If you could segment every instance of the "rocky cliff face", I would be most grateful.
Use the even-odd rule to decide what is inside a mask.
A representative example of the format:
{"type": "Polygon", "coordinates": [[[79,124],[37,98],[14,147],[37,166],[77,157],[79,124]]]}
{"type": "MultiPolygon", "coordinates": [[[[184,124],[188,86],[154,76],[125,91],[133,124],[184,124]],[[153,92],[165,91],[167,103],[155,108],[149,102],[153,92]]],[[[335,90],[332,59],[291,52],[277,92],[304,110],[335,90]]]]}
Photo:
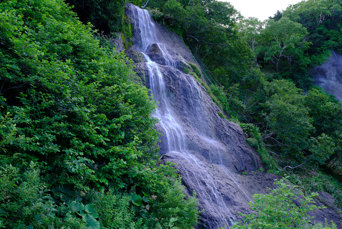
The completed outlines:
{"type": "Polygon", "coordinates": [[[201,227],[208,228],[216,228],[220,226],[229,226],[239,218],[238,212],[247,212],[252,193],[262,192],[268,184],[272,184],[273,176],[266,177],[255,170],[262,166],[258,156],[246,142],[244,135],[239,126],[219,117],[220,110],[207,94],[205,88],[190,74],[197,64],[191,53],[181,40],[177,36],[153,21],[148,12],[128,3],[126,12],[132,23],[134,31],[133,46],[127,53],[136,61],[137,71],[144,79],[158,105],[154,116],[160,120],[156,127],[162,133],[161,142],[161,153],[165,160],[176,163],[189,193],[196,192],[202,211],[201,227]],[[251,175],[241,175],[242,172],[246,172],[251,175]]]}
{"type": "Polygon", "coordinates": [[[196,192],[202,212],[199,228],[217,228],[221,227],[228,228],[241,217],[238,212],[247,213],[249,209],[248,204],[253,193],[264,193],[267,187],[273,184],[275,176],[259,172],[258,168],[262,167],[260,159],[253,149],[246,142],[245,137],[241,129],[238,125],[219,117],[220,110],[212,100],[204,88],[194,77],[196,62],[191,53],[178,36],[153,21],[148,12],[129,3],[126,8],[126,13],[132,24],[133,30],[133,47],[126,52],[136,63],[136,70],[151,92],[153,98],[157,103],[157,108],[153,116],[159,120],[156,128],[162,133],[161,142],[161,153],[164,160],[174,162],[177,166],[189,194],[196,192]]]}
{"type": "Polygon", "coordinates": [[[314,79],[314,83],[319,86],[323,88],[323,90],[330,94],[334,95],[342,104],[342,55],[332,52],[332,56],[324,63],[322,65],[318,66],[313,69],[312,74],[314,79]]]}

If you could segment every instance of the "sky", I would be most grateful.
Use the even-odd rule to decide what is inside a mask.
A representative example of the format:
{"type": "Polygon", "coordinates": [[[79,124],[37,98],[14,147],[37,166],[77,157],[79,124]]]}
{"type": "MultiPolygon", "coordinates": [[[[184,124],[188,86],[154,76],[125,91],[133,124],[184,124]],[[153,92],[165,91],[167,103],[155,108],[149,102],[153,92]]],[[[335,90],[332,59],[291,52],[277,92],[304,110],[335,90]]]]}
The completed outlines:
{"type": "Polygon", "coordinates": [[[287,6],[300,2],[302,0],[220,0],[229,2],[245,17],[255,17],[261,19],[259,20],[264,20],[271,16],[275,14],[277,10],[283,10],[287,8],[287,6]]]}

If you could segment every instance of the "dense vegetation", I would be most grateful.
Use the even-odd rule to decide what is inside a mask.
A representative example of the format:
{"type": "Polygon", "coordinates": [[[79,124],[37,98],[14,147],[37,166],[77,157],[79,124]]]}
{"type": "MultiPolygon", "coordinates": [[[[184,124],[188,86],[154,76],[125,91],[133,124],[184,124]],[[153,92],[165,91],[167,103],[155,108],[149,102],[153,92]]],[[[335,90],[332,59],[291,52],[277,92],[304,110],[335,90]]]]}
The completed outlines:
{"type": "Polygon", "coordinates": [[[146,88],[133,81],[138,81],[133,71],[133,66],[123,53],[116,53],[107,41],[94,33],[89,25],[85,26],[62,0],[10,0],[0,2],[0,181],[0,228],[170,228],[174,227],[187,228],[194,226],[197,220],[197,210],[195,198],[186,198],[178,177],[173,168],[168,165],[158,165],[157,133],[153,127],[155,121],[150,116],[155,106],[151,101],[146,88]]]}
{"type": "MultiPolygon", "coordinates": [[[[154,108],[147,92],[133,72],[133,66],[123,53],[117,53],[106,39],[119,31],[129,36],[130,30],[124,12],[125,0],[66,0],[70,7],[61,0],[9,0],[0,2],[0,223],[1,228],[24,227],[44,228],[51,227],[79,228],[83,227],[124,228],[190,228],[196,224],[198,215],[195,198],[186,198],[178,177],[172,167],[158,163],[157,133],[153,128],[155,121],[149,117],[154,108]],[[71,10],[71,5],[83,23],[79,21],[71,10]],[[89,21],[99,33],[94,31],[89,21]]],[[[147,0],[130,2],[146,6],[154,18],[176,32],[192,50],[201,65],[208,87],[227,117],[241,124],[251,145],[258,151],[268,171],[281,175],[287,175],[288,179],[309,195],[303,199],[302,207],[295,206],[291,198],[295,196],[292,186],[282,183],[268,195],[257,195],[252,206],[256,213],[246,216],[245,222],[256,227],[274,225],[274,219],[283,213],[281,206],[293,208],[293,215],[285,222],[277,222],[280,228],[292,225],[300,226],[308,223],[307,212],[311,207],[310,192],[325,191],[333,195],[338,206],[342,207],[342,106],[337,100],[312,85],[309,70],[326,59],[331,50],[342,51],[342,0],[307,0],[290,7],[264,22],[251,18],[243,18],[229,3],[212,0],[147,0]],[[266,209],[269,214],[265,219],[261,217],[266,209]]]]}

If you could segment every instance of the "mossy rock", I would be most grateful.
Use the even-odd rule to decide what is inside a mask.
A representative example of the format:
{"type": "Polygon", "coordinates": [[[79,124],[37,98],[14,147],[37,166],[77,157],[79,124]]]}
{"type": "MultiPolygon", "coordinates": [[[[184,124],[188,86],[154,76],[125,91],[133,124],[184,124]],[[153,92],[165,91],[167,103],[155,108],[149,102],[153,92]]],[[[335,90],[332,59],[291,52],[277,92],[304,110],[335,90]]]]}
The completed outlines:
{"type": "Polygon", "coordinates": [[[145,58],[142,53],[136,51],[132,49],[130,49],[125,52],[128,57],[132,59],[134,63],[140,63],[145,62],[145,58]]]}
{"type": "Polygon", "coordinates": [[[193,72],[194,72],[200,79],[202,75],[201,72],[196,64],[190,62],[189,64],[191,67],[193,72]]]}
{"type": "Polygon", "coordinates": [[[145,65],[142,61],[141,63],[137,63],[135,67],[134,66],[134,70],[136,73],[134,78],[134,82],[142,85],[146,85],[146,80],[145,65]]]}
{"type": "Polygon", "coordinates": [[[177,68],[183,72],[187,74],[192,74],[190,73],[194,71],[193,70],[192,68],[187,62],[183,61],[180,61],[176,64],[178,65],[177,68]]]}
{"type": "Polygon", "coordinates": [[[130,48],[132,46],[133,42],[133,31],[130,19],[125,14],[124,21],[124,22],[122,26],[122,37],[121,35],[123,45],[126,50],[130,48]]]}

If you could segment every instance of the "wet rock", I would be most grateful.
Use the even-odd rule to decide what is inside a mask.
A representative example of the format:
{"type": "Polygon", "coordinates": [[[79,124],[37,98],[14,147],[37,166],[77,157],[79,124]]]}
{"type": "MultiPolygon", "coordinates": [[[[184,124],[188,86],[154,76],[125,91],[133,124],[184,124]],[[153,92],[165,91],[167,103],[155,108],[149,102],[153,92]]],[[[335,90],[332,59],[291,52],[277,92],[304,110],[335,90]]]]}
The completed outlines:
{"type": "Polygon", "coordinates": [[[339,53],[332,52],[332,56],[325,62],[321,65],[314,68],[311,73],[313,75],[314,83],[315,84],[321,87],[326,92],[333,95],[342,103],[342,55],[338,54],[339,53]]]}
{"type": "Polygon", "coordinates": [[[254,193],[265,193],[268,187],[272,187],[275,175],[258,172],[258,168],[263,167],[258,155],[249,145],[242,130],[238,125],[228,121],[218,115],[221,111],[206,92],[205,88],[186,70],[190,67],[188,63],[193,63],[198,66],[190,51],[176,35],[154,22],[148,12],[128,3],[126,11],[132,22],[134,34],[132,50],[144,53],[144,64],[140,58],[133,58],[138,62],[137,69],[139,76],[143,71],[146,76],[146,86],[151,89],[151,93],[158,106],[153,116],[160,120],[156,127],[162,134],[160,146],[163,159],[175,163],[182,177],[182,181],[185,186],[189,195],[196,192],[199,202],[199,206],[202,211],[199,228],[211,228],[228,227],[241,218],[239,212],[246,213],[250,211],[248,204],[254,193]],[[240,174],[247,171],[247,175],[240,174]]]}
{"type": "Polygon", "coordinates": [[[136,51],[132,49],[127,50],[125,51],[126,55],[130,58],[136,63],[144,63],[145,61],[145,59],[141,52],[136,51]]]}
{"type": "Polygon", "coordinates": [[[115,47],[115,50],[118,52],[120,52],[124,50],[124,47],[122,39],[122,33],[115,33],[114,36],[115,36],[111,42],[115,47]]]}
{"type": "Polygon", "coordinates": [[[166,65],[166,61],[163,55],[162,51],[159,46],[158,44],[154,43],[147,47],[146,53],[151,59],[152,60],[157,63],[164,65],[166,65]]]}
{"type": "Polygon", "coordinates": [[[134,66],[134,71],[137,73],[136,82],[143,84],[141,85],[146,85],[146,78],[145,69],[145,65],[142,61],[141,63],[136,63],[135,68],[134,66]]]}

